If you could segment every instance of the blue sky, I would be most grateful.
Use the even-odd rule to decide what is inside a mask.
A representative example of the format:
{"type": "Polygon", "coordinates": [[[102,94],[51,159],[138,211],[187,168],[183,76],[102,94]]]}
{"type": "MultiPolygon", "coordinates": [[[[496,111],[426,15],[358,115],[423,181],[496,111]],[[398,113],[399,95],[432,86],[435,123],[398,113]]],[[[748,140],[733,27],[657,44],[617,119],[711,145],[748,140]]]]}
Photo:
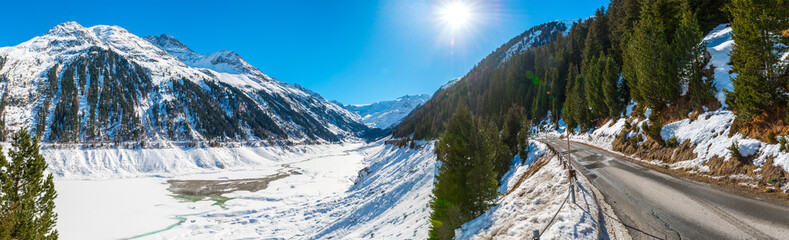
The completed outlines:
{"type": "Polygon", "coordinates": [[[300,84],[321,94],[328,99],[350,104],[359,104],[392,99],[408,94],[432,93],[440,86],[452,78],[462,76],[480,60],[502,44],[532,26],[552,20],[585,18],[594,14],[595,9],[608,4],[609,0],[569,0],[517,1],[509,0],[477,1],[466,0],[470,6],[473,18],[462,31],[449,31],[438,13],[447,0],[428,1],[394,0],[305,1],[299,0],[265,1],[76,1],[15,1],[4,3],[3,22],[0,26],[0,46],[12,46],[44,33],[61,22],[76,21],[86,27],[97,25],[118,25],[139,36],[166,34],[172,35],[195,51],[201,53],[209,53],[224,49],[236,52],[265,73],[284,82],[300,84]]]}

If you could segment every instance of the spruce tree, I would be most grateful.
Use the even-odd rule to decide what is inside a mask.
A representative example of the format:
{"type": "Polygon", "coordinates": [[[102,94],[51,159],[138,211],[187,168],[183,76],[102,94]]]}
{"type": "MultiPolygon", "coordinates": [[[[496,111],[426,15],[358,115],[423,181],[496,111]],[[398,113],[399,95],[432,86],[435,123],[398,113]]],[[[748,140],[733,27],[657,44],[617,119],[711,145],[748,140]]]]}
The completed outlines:
{"type": "Polygon", "coordinates": [[[461,104],[447,124],[446,130],[438,142],[436,152],[440,166],[434,183],[433,198],[430,204],[432,210],[431,217],[431,228],[429,234],[430,239],[452,239],[454,235],[454,230],[464,223],[480,215],[490,207],[491,201],[496,198],[497,174],[495,170],[495,161],[509,155],[509,151],[499,137],[494,125],[489,123],[486,128],[472,117],[469,106],[461,104]]]}
{"type": "Polygon", "coordinates": [[[567,129],[571,129],[575,128],[578,124],[576,120],[576,115],[575,110],[573,104],[577,95],[574,91],[575,89],[575,85],[576,75],[574,70],[574,64],[570,63],[570,70],[568,74],[567,80],[566,91],[566,99],[564,103],[562,115],[567,129]]]}
{"type": "Polygon", "coordinates": [[[605,66],[605,63],[600,61],[602,59],[598,56],[594,56],[584,64],[582,73],[584,82],[584,87],[587,104],[591,114],[590,118],[594,119],[608,115],[608,108],[606,105],[602,87],[603,74],[603,70],[605,66]]]}
{"type": "Polygon", "coordinates": [[[9,237],[13,239],[58,239],[58,232],[54,229],[57,219],[57,215],[54,211],[54,200],[57,195],[55,191],[52,174],[48,174],[45,179],[44,171],[47,167],[47,163],[39,152],[38,140],[31,140],[31,136],[23,128],[13,136],[12,148],[8,152],[8,159],[0,153],[0,182],[2,195],[0,199],[2,207],[0,214],[0,237],[9,237]]]}
{"type": "Polygon", "coordinates": [[[578,74],[575,79],[575,83],[572,91],[575,96],[573,98],[571,103],[573,110],[575,120],[581,127],[581,129],[586,129],[592,126],[591,119],[591,113],[589,107],[587,103],[585,85],[585,80],[583,75],[578,74]]]}
{"type": "Polygon", "coordinates": [[[514,156],[502,141],[494,124],[491,122],[480,127],[481,142],[479,143],[481,151],[477,151],[475,156],[471,159],[471,167],[466,176],[466,187],[467,199],[469,200],[467,210],[471,219],[475,218],[489,209],[497,196],[497,191],[499,184],[499,176],[502,176],[509,170],[510,164],[514,156]]]}
{"type": "Polygon", "coordinates": [[[640,5],[639,0],[611,0],[608,11],[606,15],[608,19],[609,31],[609,36],[611,47],[610,51],[613,58],[621,65],[625,63],[623,59],[623,51],[634,26],[640,15],[640,5]]]}
{"type": "Polygon", "coordinates": [[[726,8],[727,12],[731,14],[732,37],[736,43],[731,52],[732,72],[736,74],[731,77],[733,92],[727,93],[727,102],[733,106],[738,116],[743,120],[762,113],[774,114],[782,99],[783,94],[780,88],[785,80],[781,79],[781,75],[785,73],[785,65],[780,64],[780,55],[786,48],[777,44],[780,39],[779,33],[787,27],[787,16],[786,12],[788,1],[784,0],[733,0],[726,8]]]}
{"type": "Polygon", "coordinates": [[[665,36],[663,24],[653,16],[653,12],[647,6],[642,12],[642,18],[636,25],[633,35],[629,41],[626,55],[629,61],[633,61],[633,65],[627,66],[627,71],[633,71],[627,75],[634,74],[636,79],[635,89],[631,88],[631,91],[638,91],[638,99],[648,107],[659,110],[679,97],[680,91],[679,79],[676,74],[676,70],[672,52],[665,36]]]}
{"type": "Polygon", "coordinates": [[[511,155],[515,155],[517,152],[517,136],[518,132],[521,128],[522,119],[523,117],[518,106],[513,104],[509,109],[506,114],[504,118],[504,122],[502,126],[501,134],[501,138],[505,145],[510,149],[511,155]]]}
{"type": "Polygon", "coordinates": [[[603,55],[599,61],[603,66],[603,70],[601,75],[602,79],[602,94],[604,97],[604,101],[608,111],[608,116],[614,117],[618,117],[624,107],[624,98],[622,95],[622,87],[620,83],[620,68],[613,57],[603,55]]]}
{"type": "MultiPolygon", "coordinates": [[[[630,94],[629,98],[638,102],[643,102],[640,91],[638,91],[638,80],[636,59],[637,59],[634,43],[627,41],[624,47],[625,49],[622,53],[623,63],[621,71],[622,71],[622,77],[630,90],[629,94],[630,94]]],[[[631,36],[637,33],[627,33],[631,36]]],[[[630,40],[630,37],[626,38],[630,40]]]]}
{"type": "Polygon", "coordinates": [[[521,164],[524,164],[528,156],[530,149],[530,144],[529,139],[531,136],[531,130],[532,126],[531,122],[526,119],[523,119],[523,126],[520,131],[518,135],[518,154],[521,159],[521,164]]]}
{"type": "Polygon", "coordinates": [[[705,76],[704,69],[710,59],[706,50],[706,42],[702,42],[703,35],[697,20],[691,13],[687,7],[683,11],[682,18],[676,31],[672,46],[676,60],[677,72],[681,82],[687,86],[687,94],[693,107],[698,107],[712,100],[714,96],[714,80],[711,74],[705,76]]]}

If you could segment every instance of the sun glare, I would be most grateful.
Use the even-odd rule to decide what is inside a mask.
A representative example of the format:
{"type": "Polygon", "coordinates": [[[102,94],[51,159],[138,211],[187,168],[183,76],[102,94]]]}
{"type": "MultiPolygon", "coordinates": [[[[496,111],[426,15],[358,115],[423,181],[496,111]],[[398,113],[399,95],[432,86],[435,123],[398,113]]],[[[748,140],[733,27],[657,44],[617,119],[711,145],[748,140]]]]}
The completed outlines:
{"type": "Polygon", "coordinates": [[[444,23],[451,28],[455,30],[460,29],[467,27],[470,23],[473,17],[472,9],[467,3],[460,1],[451,1],[444,4],[439,12],[444,23]]]}

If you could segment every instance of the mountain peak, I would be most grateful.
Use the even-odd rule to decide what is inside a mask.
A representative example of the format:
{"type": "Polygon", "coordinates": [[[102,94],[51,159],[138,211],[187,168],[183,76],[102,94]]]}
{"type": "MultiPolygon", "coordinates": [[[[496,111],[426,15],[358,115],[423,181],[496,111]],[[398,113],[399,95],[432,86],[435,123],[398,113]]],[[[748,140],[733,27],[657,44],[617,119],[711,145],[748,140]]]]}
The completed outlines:
{"type": "Polygon", "coordinates": [[[172,36],[163,33],[158,36],[146,36],[142,38],[161,48],[169,53],[194,53],[194,51],[189,48],[184,44],[172,36]]]}
{"type": "Polygon", "coordinates": [[[192,67],[210,69],[219,72],[235,74],[244,73],[258,75],[265,79],[269,79],[261,71],[247,63],[241,56],[234,52],[225,49],[209,54],[202,54],[196,53],[174,37],[166,34],[162,34],[158,36],[146,36],[142,38],[177,58],[184,63],[192,67]]]}
{"type": "Polygon", "coordinates": [[[62,35],[69,34],[77,32],[88,32],[88,29],[86,28],[74,21],[68,21],[70,22],[65,22],[57,25],[51,29],[47,32],[47,35],[62,35]]]}

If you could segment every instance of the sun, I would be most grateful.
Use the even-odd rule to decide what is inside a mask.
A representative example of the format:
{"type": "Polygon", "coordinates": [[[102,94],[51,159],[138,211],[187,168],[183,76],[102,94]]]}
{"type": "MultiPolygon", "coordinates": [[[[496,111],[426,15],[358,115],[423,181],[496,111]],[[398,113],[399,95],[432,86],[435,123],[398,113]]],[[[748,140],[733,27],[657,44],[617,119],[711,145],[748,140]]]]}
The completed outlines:
{"type": "Polygon", "coordinates": [[[468,4],[464,2],[460,1],[450,1],[444,3],[441,7],[439,11],[440,16],[442,21],[449,27],[455,30],[466,28],[469,26],[473,18],[473,11],[472,7],[468,4]]]}

